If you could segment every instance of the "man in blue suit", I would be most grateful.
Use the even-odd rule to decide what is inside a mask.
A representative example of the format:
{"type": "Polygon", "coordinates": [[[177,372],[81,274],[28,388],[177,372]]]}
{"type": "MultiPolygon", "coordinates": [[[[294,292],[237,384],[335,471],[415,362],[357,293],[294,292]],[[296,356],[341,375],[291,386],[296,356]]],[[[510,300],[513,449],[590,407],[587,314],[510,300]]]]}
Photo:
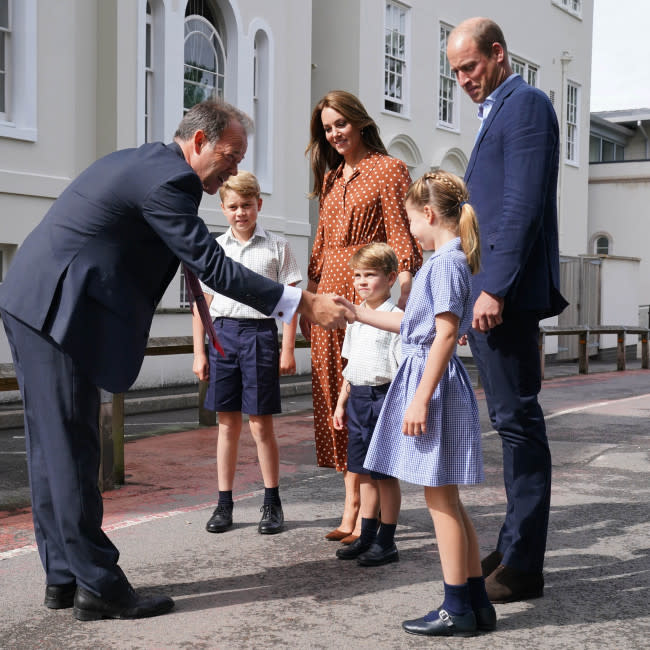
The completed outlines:
{"type": "Polygon", "coordinates": [[[154,311],[181,261],[212,289],[272,316],[290,321],[296,310],[327,327],[344,327],[348,313],[331,298],[303,292],[294,287],[279,285],[228,259],[197,213],[203,192],[214,194],[226,178],[234,174],[246,151],[250,118],[224,102],[208,101],[195,106],[183,117],[172,144],[155,143],[113,153],[95,162],[69,185],[21,246],[0,289],[0,313],[8,337],[25,409],[25,430],[35,535],[46,578],[45,604],[52,608],[73,607],[76,619],[135,618],[166,613],[174,604],[167,596],[143,597],[134,591],[118,565],[119,552],[102,530],[103,502],[97,486],[100,457],[98,425],[99,387],[112,392],[125,392],[137,377],[142,363],[154,311]]]}
{"type": "Polygon", "coordinates": [[[559,292],[559,257],[556,200],[559,136],[555,111],[547,96],[512,73],[503,32],[495,22],[485,18],[472,18],[460,24],[449,36],[447,56],[459,84],[479,107],[481,125],[465,175],[471,202],[477,212],[480,230],[482,270],[474,278],[474,315],[469,340],[485,391],[491,422],[501,436],[507,511],[495,551],[481,561],[491,602],[507,602],[543,596],[543,567],[550,505],[551,461],[543,414],[537,398],[542,383],[538,344],[539,320],[560,313],[567,304],[559,292]]]}

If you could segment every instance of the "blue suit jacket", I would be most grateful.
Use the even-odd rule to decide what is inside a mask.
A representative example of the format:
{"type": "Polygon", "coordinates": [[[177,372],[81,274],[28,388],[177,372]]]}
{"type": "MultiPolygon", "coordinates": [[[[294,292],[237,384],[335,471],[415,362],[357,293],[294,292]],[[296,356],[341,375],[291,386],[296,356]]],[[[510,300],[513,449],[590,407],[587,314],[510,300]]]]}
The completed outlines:
{"type": "Polygon", "coordinates": [[[94,163],[69,185],[20,247],[0,288],[0,307],[33,328],[51,336],[95,384],[113,392],[124,392],[136,379],[142,363],[155,308],[182,260],[208,285],[218,292],[270,315],[282,295],[283,287],[228,259],[197,213],[203,192],[201,181],[185,160],[178,144],[153,143],[112,153],[94,163]]]}
{"type": "Polygon", "coordinates": [[[465,175],[471,202],[477,213],[481,239],[481,270],[473,279],[475,299],[482,290],[504,298],[504,313],[515,311],[535,312],[542,318],[560,313],[567,304],[559,290],[559,259],[557,213],[557,187],[559,142],[557,118],[552,104],[544,93],[530,86],[517,76],[504,83],[476,141],[465,175]]]}

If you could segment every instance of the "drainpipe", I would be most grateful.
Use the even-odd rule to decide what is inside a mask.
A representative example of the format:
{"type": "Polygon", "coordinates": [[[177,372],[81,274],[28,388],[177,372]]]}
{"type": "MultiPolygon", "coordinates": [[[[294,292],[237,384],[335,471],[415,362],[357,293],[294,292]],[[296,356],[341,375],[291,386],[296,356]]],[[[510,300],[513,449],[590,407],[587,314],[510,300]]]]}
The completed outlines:
{"type": "Polygon", "coordinates": [[[573,57],[569,51],[564,50],[560,58],[561,64],[561,91],[560,95],[561,99],[560,122],[560,160],[558,182],[558,227],[560,248],[562,247],[563,221],[563,198],[564,176],[566,151],[566,96],[567,74],[568,64],[572,61],[573,57]]]}
{"type": "Polygon", "coordinates": [[[649,138],[647,132],[646,132],[641,120],[637,120],[637,126],[643,135],[645,139],[645,159],[647,160],[650,158],[649,153],[649,138]]]}

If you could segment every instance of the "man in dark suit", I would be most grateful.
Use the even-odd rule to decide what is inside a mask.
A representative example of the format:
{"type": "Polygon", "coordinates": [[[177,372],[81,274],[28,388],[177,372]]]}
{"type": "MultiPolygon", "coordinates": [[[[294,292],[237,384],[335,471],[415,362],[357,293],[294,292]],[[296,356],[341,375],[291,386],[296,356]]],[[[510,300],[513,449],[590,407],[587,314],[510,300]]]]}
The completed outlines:
{"type": "Polygon", "coordinates": [[[559,293],[559,258],[556,201],[559,138],[556,114],[547,96],[512,73],[503,32],[495,22],[485,18],[472,18],[460,24],[449,36],[447,55],[459,84],[479,107],[481,125],[465,175],[471,202],[477,211],[481,240],[482,269],[474,278],[474,315],[469,340],[485,391],[492,424],[501,436],[507,511],[495,551],[481,561],[491,602],[507,602],[543,596],[543,567],[550,505],[551,461],[543,414],[537,398],[542,383],[538,345],[539,320],[560,313],[567,303],[559,293]]]}
{"type": "Polygon", "coordinates": [[[305,293],[294,287],[284,287],[256,274],[228,258],[197,214],[203,191],[213,195],[225,179],[234,174],[246,151],[250,119],[228,103],[210,101],[197,105],[184,116],[171,144],[153,143],[111,154],[95,162],[69,185],[18,250],[0,290],[0,314],[7,333],[25,409],[25,430],[35,535],[46,578],[45,604],[52,608],[72,607],[78,620],[142,617],[165,613],[173,607],[173,599],[163,596],[145,598],[135,593],[118,564],[119,552],[102,530],[102,498],[97,486],[100,457],[98,425],[99,387],[112,392],[125,392],[136,378],[141,367],[154,311],[181,261],[212,289],[274,317],[290,320],[296,310],[328,327],[344,327],[347,311],[328,297],[305,293]]]}

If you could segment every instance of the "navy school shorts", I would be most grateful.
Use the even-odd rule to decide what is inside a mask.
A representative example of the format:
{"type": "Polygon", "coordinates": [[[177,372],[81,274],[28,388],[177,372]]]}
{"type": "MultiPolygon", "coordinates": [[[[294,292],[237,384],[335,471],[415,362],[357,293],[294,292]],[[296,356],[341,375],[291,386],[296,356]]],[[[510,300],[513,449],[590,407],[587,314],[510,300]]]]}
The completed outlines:
{"type": "Polygon", "coordinates": [[[350,385],[350,392],[346,407],[348,432],[348,454],[347,467],[349,471],[361,474],[370,474],[371,479],[381,479],[390,478],[390,476],[377,472],[370,471],[363,466],[376,423],[378,419],[390,383],[378,386],[358,386],[350,385]]]}
{"type": "Polygon", "coordinates": [[[281,413],[281,404],[279,378],[279,349],[277,324],[274,319],[257,319],[217,318],[214,322],[217,335],[225,353],[225,357],[221,357],[213,347],[209,345],[209,356],[210,378],[204,405],[206,409],[225,412],[241,412],[251,415],[268,415],[281,413]]]}

